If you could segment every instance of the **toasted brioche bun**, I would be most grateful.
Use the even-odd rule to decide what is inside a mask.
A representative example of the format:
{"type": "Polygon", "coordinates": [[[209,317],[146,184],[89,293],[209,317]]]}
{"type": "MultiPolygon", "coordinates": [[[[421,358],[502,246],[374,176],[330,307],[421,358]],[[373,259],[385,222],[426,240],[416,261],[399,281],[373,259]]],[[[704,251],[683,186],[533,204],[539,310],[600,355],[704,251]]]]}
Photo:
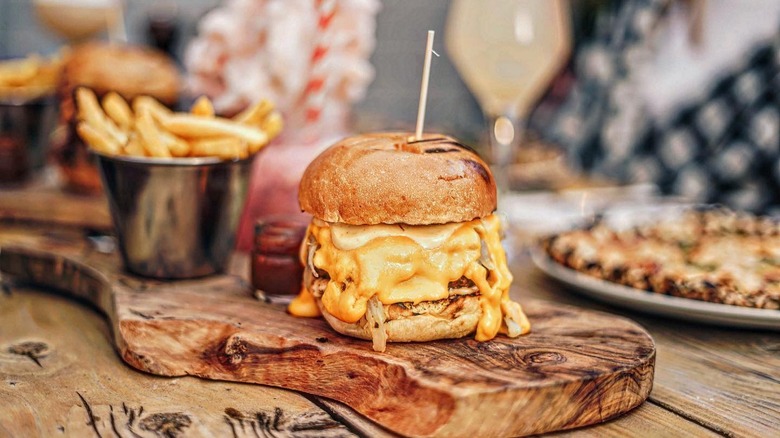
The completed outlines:
{"type": "MultiPolygon", "coordinates": [[[[475,331],[481,315],[481,310],[478,297],[473,295],[465,297],[463,308],[454,318],[443,318],[439,316],[428,314],[416,315],[400,319],[390,320],[383,322],[388,342],[422,342],[443,339],[454,339],[463,337],[475,331]]],[[[339,333],[346,335],[368,340],[372,340],[372,333],[365,316],[355,323],[346,323],[327,312],[322,303],[320,298],[315,299],[322,314],[330,326],[339,333]]]]}
{"type": "Polygon", "coordinates": [[[450,137],[436,134],[427,134],[415,142],[411,133],[375,133],[346,138],[332,146],[316,158],[307,168],[300,183],[299,202],[302,210],[324,221],[355,225],[394,224],[424,225],[468,221],[491,214],[496,208],[496,188],[494,179],[484,161],[476,154],[450,137]]]}

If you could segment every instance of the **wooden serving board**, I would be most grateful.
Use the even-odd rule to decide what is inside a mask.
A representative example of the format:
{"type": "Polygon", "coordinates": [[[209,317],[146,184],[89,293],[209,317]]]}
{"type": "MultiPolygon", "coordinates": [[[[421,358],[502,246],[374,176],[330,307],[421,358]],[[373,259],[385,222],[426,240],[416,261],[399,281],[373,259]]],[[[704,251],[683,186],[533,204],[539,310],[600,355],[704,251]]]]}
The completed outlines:
{"type": "Polygon", "coordinates": [[[339,336],[320,319],[302,319],[289,316],[282,306],[256,301],[245,281],[235,276],[215,276],[193,281],[161,282],[135,277],[123,272],[117,254],[103,254],[64,242],[33,242],[0,248],[0,270],[19,281],[58,288],[99,308],[110,322],[117,350],[125,362],[142,371],[165,376],[193,375],[209,379],[255,383],[292,389],[340,401],[392,431],[409,436],[501,436],[535,434],[598,423],[627,412],[642,403],[651,391],[655,359],[654,341],[640,326],[623,318],[540,301],[524,302],[534,332],[514,340],[501,336],[490,342],[480,343],[470,338],[426,343],[389,344],[385,354],[372,351],[370,342],[339,336]]]}

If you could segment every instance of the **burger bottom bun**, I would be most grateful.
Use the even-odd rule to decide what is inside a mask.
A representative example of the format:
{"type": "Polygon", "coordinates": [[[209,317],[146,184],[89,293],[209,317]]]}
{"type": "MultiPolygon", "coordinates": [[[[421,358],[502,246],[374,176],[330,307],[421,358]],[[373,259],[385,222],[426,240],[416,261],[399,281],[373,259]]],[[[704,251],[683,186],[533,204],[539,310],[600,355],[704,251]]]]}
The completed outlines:
{"type": "MultiPolygon", "coordinates": [[[[478,296],[465,296],[463,307],[454,317],[425,314],[385,321],[384,326],[389,342],[421,342],[442,339],[451,339],[464,337],[475,331],[481,315],[481,310],[478,296]]],[[[341,334],[368,340],[372,340],[372,335],[365,316],[355,323],[347,323],[338,319],[325,310],[320,298],[316,298],[317,304],[326,320],[333,329],[341,334]]]]}

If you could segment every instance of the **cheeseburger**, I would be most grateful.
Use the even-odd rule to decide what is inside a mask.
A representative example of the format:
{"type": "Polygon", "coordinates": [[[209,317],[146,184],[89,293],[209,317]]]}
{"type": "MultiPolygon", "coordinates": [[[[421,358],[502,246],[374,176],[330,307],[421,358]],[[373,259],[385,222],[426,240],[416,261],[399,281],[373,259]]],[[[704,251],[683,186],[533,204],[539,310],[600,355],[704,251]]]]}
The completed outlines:
{"type": "Polygon", "coordinates": [[[500,241],[500,221],[496,214],[496,185],[488,166],[474,153],[451,137],[429,134],[418,140],[406,133],[378,133],[347,138],[327,149],[308,166],[300,183],[299,200],[302,210],[313,215],[299,255],[305,266],[303,288],[287,309],[295,316],[323,316],[334,330],[342,334],[372,340],[375,351],[385,351],[386,341],[407,342],[462,337],[474,332],[477,341],[488,341],[501,332],[513,337],[529,332],[530,326],[519,304],[510,300],[508,293],[512,279],[500,241]]]}

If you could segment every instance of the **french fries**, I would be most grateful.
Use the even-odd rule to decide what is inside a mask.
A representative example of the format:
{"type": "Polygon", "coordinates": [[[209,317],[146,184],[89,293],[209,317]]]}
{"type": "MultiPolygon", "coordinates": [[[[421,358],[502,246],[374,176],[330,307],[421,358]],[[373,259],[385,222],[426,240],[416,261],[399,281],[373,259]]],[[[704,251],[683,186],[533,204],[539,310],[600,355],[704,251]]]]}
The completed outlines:
{"type": "Polygon", "coordinates": [[[192,146],[186,141],[164,130],[160,131],[161,138],[164,143],[174,157],[185,157],[189,156],[192,150],[192,146]]]}
{"type": "Polygon", "coordinates": [[[259,125],[274,108],[273,104],[268,100],[264,99],[256,105],[249,107],[234,117],[233,120],[246,125],[259,125]]]}
{"type": "Polygon", "coordinates": [[[143,110],[138,115],[136,122],[136,126],[142,143],[147,154],[152,157],[170,158],[172,155],[163,140],[160,132],[156,125],[151,113],[149,110],[143,110]]]}
{"type": "Polygon", "coordinates": [[[147,110],[158,120],[162,119],[172,114],[172,111],[150,96],[138,96],[133,101],[133,110],[137,113],[147,110]]]}
{"type": "Polygon", "coordinates": [[[191,113],[195,115],[213,117],[215,114],[214,108],[212,102],[205,96],[201,96],[196,100],[191,109],[191,113]]]}
{"type": "Polygon", "coordinates": [[[282,115],[278,111],[274,111],[269,114],[265,119],[261,121],[260,125],[260,129],[264,131],[268,136],[270,138],[274,138],[280,134],[283,128],[283,120],[282,115]]]}
{"type": "Polygon", "coordinates": [[[36,53],[26,58],[20,59],[12,59],[0,64],[0,78],[3,78],[5,84],[19,86],[29,82],[35,77],[42,62],[41,58],[36,53]]]}
{"type": "Polygon", "coordinates": [[[95,95],[92,91],[82,87],[76,90],[76,97],[78,104],[78,117],[79,121],[87,121],[93,128],[110,137],[116,142],[120,144],[125,144],[128,139],[127,133],[119,129],[113,121],[109,119],[103,111],[95,95]]]}
{"type": "Polygon", "coordinates": [[[268,142],[268,138],[267,134],[258,128],[239,124],[225,119],[222,120],[214,118],[185,114],[178,114],[166,118],[160,122],[169,131],[174,134],[187,138],[230,137],[237,137],[245,141],[250,144],[262,147],[268,142]]]}
{"type": "Polygon", "coordinates": [[[118,94],[112,91],[105,95],[102,101],[102,105],[105,112],[123,131],[128,131],[132,128],[134,123],[132,111],[126,101],[118,94]]]}
{"type": "Polygon", "coordinates": [[[0,62],[0,98],[18,98],[30,100],[53,93],[56,87],[62,65],[62,57],[58,56],[48,59],[35,54],[25,58],[8,60],[0,62]]]}
{"type": "Polygon", "coordinates": [[[94,128],[89,123],[80,123],[77,127],[77,132],[92,148],[101,153],[112,155],[118,154],[121,149],[120,144],[104,133],[94,128]]]}
{"type": "Polygon", "coordinates": [[[241,139],[233,137],[224,137],[220,138],[206,139],[197,140],[192,143],[193,150],[193,154],[199,156],[216,156],[220,158],[227,159],[236,157],[240,158],[244,158],[248,156],[248,150],[247,146],[241,139]]]}
{"type": "Polygon", "coordinates": [[[123,154],[131,156],[143,157],[148,156],[144,147],[142,141],[137,133],[133,133],[130,137],[127,144],[124,147],[123,154]]]}
{"type": "Polygon", "coordinates": [[[224,160],[243,159],[257,152],[271,140],[279,134],[282,128],[282,117],[270,101],[264,100],[249,108],[231,120],[215,116],[212,102],[204,96],[196,100],[191,109],[191,113],[175,113],[151,97],[143,96],[135,98],[130,106],[119,94],[113,92],[106,94],[100,103],[92,90],[80,87],[76,92],[78,125],[77,132],[89,147],[102,154],[138,156],[158,158],[202,157],[217,157],[224,160]]]}

